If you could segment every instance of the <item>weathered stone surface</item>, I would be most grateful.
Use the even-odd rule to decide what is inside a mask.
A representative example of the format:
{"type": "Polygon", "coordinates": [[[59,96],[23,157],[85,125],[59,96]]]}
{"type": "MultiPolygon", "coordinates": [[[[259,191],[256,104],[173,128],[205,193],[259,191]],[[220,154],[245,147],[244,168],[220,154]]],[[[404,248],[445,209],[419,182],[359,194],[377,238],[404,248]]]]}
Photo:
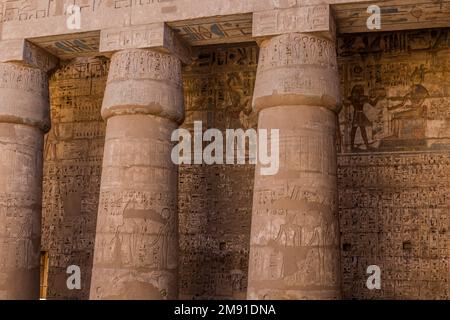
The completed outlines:
{"type": "Polygon", "coordinates": [[[345,298],[372,299],[450,299],[449,274],[449,216],[450,210],[448,197],[449,179],[448,175],[450,139],[450,78],[449,29],[439,29],[402,32],[355,35],[340,37],[338,47],[343,99],[343,106],[339,117],[340,127],[338,145],[343,153],[339,157],[339,181],[343,283],[343,294],[345,298]],[[368,290],[365,284],[367,265],[379,265],[382,272],[382,290],[368,290]]]}
{"type": "Polygon", "coordinates": [[[0,215],[0,299],[39,299],[39,277],[42,191],[42,155],[44,130],[49,128],[49,112],[47,78],[45,74],[39,70],[13,64],[0,63],[0,215]]]}
{"type": "MultiPolygon", "coordinates": [[[[179,195],[178,199],[180,219],[180,299],[245,299],[247,288],[248,264],[254,171],[254,164],[243,165],[182,165],[179,169],[179,195]]],[[[183,76],[186,106],[186,118],[182,127],[193,131],[194,121],[202,121],[204,131],[208,128],[218,128],[225,134],[226,129],[247,129],[256,127],[257,115],[251,110],[251,103],[258,59],[258,47],[254,44],[228,46],[226,47],[210,47],[200,50],[193,65],[184,68],[183,76]]]]}
{"type": "Polygon", "coordinates": [[[274,176],[260,176],[257,164],[255,179],[250,249],[248,299],[340,299],[340,275],[339,228],[337,214],[336,157],[335,142],[335,113],[325,108],[317,106],[292,105],[268,108],[260,112],[258,129],[280,129],[280,171],[274,176]]]}
{"type": "Polygon", "coordinates": [[[48,298],[83,299],[128,299],[200,298],[214,299],[271,298],[338,298],[340,280],[344,299],[449,299],[449,221],[448,180],[450,140],[449,99],[449,31],[435,28],[449,25],[449,1],[380,1],[382,32],[367,33],[368,6],[374,1],[344,0],[214,0],[109,0],[0,0],[0,63],[0,91],[0,235],[2,239],[0,250],[0,298],[36,298],[42,144],[42,135],[49,127],[45,71],[54,70],[58,60],[115,54],[102,114],[108,122],[107,142],[104,150],[105,124],[101,119],[100,102],[103,98],[108,62],[103,58],[78,59],[64,64],[51,78],[53,128],[44,141],[44,210],[42,251],[48,251],[48,298]],[[183,127],[191,130],[194,120],[202,120],[205,128],[254,128],[260,114],[259,128],[280,128],[282,153],[281,172],[273,177],[254,176],[254,165],[182,166],[178,175],[170,160],[170,132],[184,120],[182,85],[184,81],[187,113],[183,127]],[[66,8],[72,2],[81,6],[81,30],[68,30],[66,8]],[[66,267],[73,264],[81,266],[82,290],[68,290],[66,267]],[[381,290],[369,290],[366,285],[368,265],[381,266],[381,290]],[[90,278],[97,210],[99,218],[93,283],[90,278]],[[216,47],[199,48],[191,66],[189,49],[184,43],[192,46],[221,45],[216,47]],[[253,40],[262,45],[255,93],[253,89],[258,51],[253,40]],[[249,258],[252,195],[254,199],[252,253],[249,258]],[[337,188],[334,137],[340,150],[337,188]],[[339,256],[336,211],[339,207],[341,248],[339,256]],[[177,246],[177,212],[180,216],[181,245],[177,246]],[[338,29],[338,60],[336,64],[334,31],[338,29]],[[104,159],[103,178],[99,207],[101,163],[104,159]],[[339,113],[339,124],[333,123],[334,112],[339,113]],[[250,285],[247,291],[247,275],[250,262],[250,285]],[[185,63],[182,82],[180,60],[185,63]],[[250,109],[253,94],[255,110],[250,109]]]}
{"type": "MultiPolygon", "coordinates": [[[[353,108],[348,102],[340,112],[340,147],[345,154],[340,156],[339,174],[341,233],[341,243],[343,296],[347,298],[391,298],[448,299],[448,258],[446,254],[448,246],[447,222],[448,210],[446,203],[446,138],[430,140],[429,148],[436,149],[436,142],[444,143],[438,153],[402,142],[387,149],[377,149],[367,152],[359,129],[357,130],[354,151],[350,148],[353,108]],[[382,290],[369,291],[365,285],[367,265],[376,264],[382,268],[383,283],[382,290]],[[405,224],[402,219],[413,220],[413,224],[405,224]],[[436,193],[436,184],[442,192],[436,193]],[[432,206],[436,203],[441,204],[436,209],[432,206]],[[398,203],[392,199],[405,199],[398,203]]],[[[234,240],[244,243],[249,236],[250,220],[245,218],[250,212],[251,191],[245,192],[246,197],[241,198],[242,192],[225,194],[231,190],[247,190],[254,179],[249,178],[245,188],[239,179],[243,176],[249,177],[248,169],[228,168],[224,166],[212,168],[195,166],[180,168],[180,209],[181,251],[180,296],[184,298],[220,298],[243,297],[246,292],[246,280],[248,249],[234,240]],[[228,219],[237,208],[227,205],[230,200],[242,210],[240,229],[232,229],[233,222],[228,219]],[[230,227],[222,229],[224,222],[230,222],[230,227]]],[[[446,110],[445,79],[447,61],[445,31],[426,30],[407,33],[388,33],[339,38],[341,82],[345,102],[351,94],[352,88],[358,84],[364,85],[364,94],[373,99],[378,95],[371,94],[372,83],[384,86],[385,91],[393,95],[381,96],[373,111],[385,109],[388,98],[397,104],[403,101],[408,91],[410,78],[416,68],[423,64],[426,71],[423,86],[438,95],[426,98],[424,106],[436,106],[429,110],[446,110]],[[428,48],[435,43],[438,49],[436,65],[425,58],[428,48]],[[442,80],[435,85],[433,75],[442,80]],[[357,70],[382,70],[362,73],[357,70]],[[381,51],[376,45],[381,40],[381,51]]],[[[238,126],[239,121],[232,116],[249,97],[248,83],[254,82],[254,72],[243,67],[247,61],[254,61],[254,54],[237,46],[234,50],[218,49],[201,53],[194,66],[185,68],[185,78],[187,114],[186,126],[199,119],[221,128],[238,126]],[[211,113],[211,107],[217,100],[216,111],[211,113]],[[204,78],[208,73],[218,74],[213,77],[204,78]]],[[[369,143],[380,140],[375,124],[366,127],[369,143]]],[[[67,88],[78,91],[85,87],[80,80],[67,88]]],[[[81,65],[71,71],[76,75],[86,67],[81,65]]],[[[445,119],[445,111],[430,112],[445,119]]],[[[367,104],[363,107],[370,117],[372,108],[367,104]]],[[[63,94],[69,98],[72,94],[68,91],[63,94]]],[[[426,122],[434,121],[439,119],[426,118],[426,122]]],[[[73,156],[79,153],[71,151],[73,156]]]]}
{"type": "Polygon", "coordinates": [[[171,135],[183,117],[183,96],[181,80],[181,63],[171,56],[148,50],[134,50],[116,53],[112,58],[102,113],[107,122],[99,205],[90,296],[93,299],[176,299],[178,295],[178,232],[177,188],[178,172],[170,157],[172,148],[171,135]]]}
{"type": "Polygon", "coordinates": [[[424,300],[433,299],[446,300],[450,298],[449,274],[450,270],[449,245],[449,223],[450,201],[448,196],[450,181],[448,173],[450,169],[450,155],[447,149],[439,152],[370,153],[339,156],[339,205],[342,251],[342,269],[343,297],[347,299],[415,299],[424,300]],[[368,290],[366,286],[367,276],[366,270],[369,265],[378,265],[382,272],[381,290],[368,290]]]}
{"type": "Polygon", "coordinates": [[[357,3],[353,2],[339,4],[334,6],[334,11],[340,33],[347,34],[368,32],[366,22],[370,15],[367,11],[369,5],[375,4],[380,7],[382,15],[381,20],[382,23],[381,30],[374,31],[393,31],[432,28],[447,28],[450,24],[450,2],[446,0],[442,1],[425,1],[420,3],[412,1],[398,1],[392,1],[366,2],[357,3]]]}
{"type": "Polygon", "coordinates": [[[109,52],[127,49],[151,49],[174,55],[178,59],[187,64],[191,64],[191,55],[190,48],[180,41],[174,32],[164,23],[154,23],[154,24],[132,27],[115,28],[102,30],[100,37],[100,52],[109,52]]]}
{"type": "Polygon", "coordinates": [[[130,114],[149,114],[167,118],[178,123],[182,122],[184,118],[183,97],[181,77],[181,64],[179,60],[173,56],[166,54],[150,50],[127,50],[116,53],[112,58],[110,71],[108,77],[108,85],[106,89],[102,109],[102,115],[105,120],[115,115],[130,114]]]}
{"type": "Polygon", "coordinates": [[[448,28],[447,29],[429,30],[347,36],[339,40],[339,58],[342,78],[343,101],[340,116],[341,138],[339,142],[344,152],[391,151],[420,151],[446,149],[450,148],[450,80],[449,76],[450,68],[450,32],[448,28]],[[428,50],[433,46],[433,54],[428,50]]]}
{"type": "Polygon", "coordinates": [[[88,299],[89,295],[99,194],[106,124],[101,117],[101,108],[107,77],[109,61],[95,58],[79,58],[72,61],[53,74],[49,81],[52,122],[52,128],[44,140],[44,158],[42,239],[41,250],[48,252],[49,261],[47,299],[88,299]],[[68,275],[67,268],[71,265],[80,266],[81,276],[81,290],[69,290],[66,283],[68,275]]]}
{"type": "Polygon", "coordinates": [[[258,67],[253,104],[256,111],[275,106],[288,105],[304,105],[323,106],[335,110],[340,101],[339,79],[337,65],[335,46],[332,41],[307,34],[291,33],[275,37],[262,43],[258,67]]]}
{"type": "Polygon", "coordinates": [[[0,62],[16,62],[31,66],[47,72],[56,68],[59,62],[58,59],[42,49],[27,41],[22,39],[23,40],[10,40],[0,41],[0,62]]]}
{"type": "Polygon", "coordinates": [[[44,131],[50,130],[50,122],[48,102],[48,84],[47,75],[39,69],[32,68],[18,64],[8,63],[0,63],[0,88],[1,92],[0,99],[0,123],[11,123],[29,125],[38,127],[44,131]]]}
{"type": "MultiPolygon", "coordinates": [[[[366,21],[369,16],[366,8],[374,1],[366,0],[258,0],[218,0],[214,1],[206,0],[171,0],[167,1],[145,0],[134,1],[130,0],[113,0],[109,1],[87,0],[81,0],[75,3],[80,5],[83,16],[81,30],[68,30],[66,26],[67,17],[64,12],[68,4],[73,4],[71,0],[35,0],[31,5],[28,0],[1,0],[0,6],[0,26],[4,25],[0,39],[15,39],[57,35],[98,30],[120,26],[134,26],[160,22],[173,22],[191,20],[208,19],[209,17],[237,15],[279,9],[287,9],[299,6],[321,6],[325,4],[331,4],[338,18],[339,28],[344,32],[367,32],[366,21]]],[[[426,27],[448,27],[448,2],[428,0],[419,5],[403,1],[388,1],[377,3],[382,7],[386,30],[397,30],[414,29],[426,27]]]]}
{"type": "Polygon", "coordinates": [[[323,5],[311,6],[304,6],[285,9],[271,10],[253,13],[253,37],[259,37],[272,36],[294,32],[297,33],[312,33],[321,35],[333,40],[336,35],[336,27],[334,19],[332,15],[330,5],[324,4],[323,5]]]}
{"type": "Polygon", "coordinates": [[[178,252],[177,171],[170,159],[171,144],[170,139],[172,131],[176,128],[176,124],[170,120],[150,115],[124,115],[112,117],[108,121],[106,135],[102,178],[94,255],[91,290],[90,295],[91,299],[176,299],[178,295],[178,252]]]}
{"type": "Polygon", "coordinates": [[[259,114],[258,129],[279,129],[280,161],[280,171],[272,176],[262,176],[256,166],[250,249],[248,299],[340,299],[339,230],[337,211],[336,158],[335,138],[336,130],[336,116],[334,111],[339,100],[337,64],[332,43],[319,37],[295,33],[272,38],[262,44],[255,87],[254,105],[259,114]]]}

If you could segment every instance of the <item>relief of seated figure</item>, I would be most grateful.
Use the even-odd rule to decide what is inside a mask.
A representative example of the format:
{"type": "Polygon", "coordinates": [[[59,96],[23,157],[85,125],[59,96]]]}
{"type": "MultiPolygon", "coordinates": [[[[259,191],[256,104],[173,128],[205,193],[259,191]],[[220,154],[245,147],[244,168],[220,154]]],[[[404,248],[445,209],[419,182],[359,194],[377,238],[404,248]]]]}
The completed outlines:
{"type": "Polygon", "coordinates": [[[430,96],[428,91],[422,84],[415,84],[405,96],[402,102],[399,104],[388,108],[389,111],[393,112],[392,124],[393,126],[393,138],[425,138],[425,130],[427,107],[425,103],[426,99],[430,96]]]}
{"type": "Polygon", "coordinates": [[[425,132],[427,113],[426,99],[430,97],[428,90],[422,85],[425,79],[426,70],[423,64],[419,67],[416,67],[414,71],[411,75],[411,81],[410,88],[401,103],[388,108],[388,111],[392,112],[392,130],[393,136],[390,138],[413,139],[425,139],[425,132]]]}

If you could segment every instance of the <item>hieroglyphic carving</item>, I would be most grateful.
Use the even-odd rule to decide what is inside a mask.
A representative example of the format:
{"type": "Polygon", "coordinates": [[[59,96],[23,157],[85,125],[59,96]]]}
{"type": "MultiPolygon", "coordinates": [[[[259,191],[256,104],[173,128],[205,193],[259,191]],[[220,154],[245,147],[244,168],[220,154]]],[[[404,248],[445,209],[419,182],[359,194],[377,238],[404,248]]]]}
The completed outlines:
{"type": "MultiPolygon", "coordinates": [[[[244,299],[246,294],[251,210],[254,170],[254,165],[225,166],[227,165],[199,166],[180,166],[179,183],[180,246],[181,251],[180,298],[191,299],[233,299],[244,299]]],[[[184,77],[186,116],[183,128],[192,129],[194,121],[203,121],[204,129],[213,127],[222,130],[230,128],[248,128],[256,126],[256,117],[251,108],[251,103],[257,63],[258,49],[255,45],[236,46],[201,49],[193,66],[185,68],[184,77]]]]}
{"type": "Polygon", "coordinates": [[[162,190],[151,192],[113,192],[109,191],[101,192],[99,208],[103,213],[99,217],[97,231],[101,235],[96,237],[95,267],[93,272],[93,286],[91,290],[96,290],[90,295],[97,298],[106,299],[118,298],[123,299],[133,299],[142,297],[150,294],[161,299],[174,299],[176,295],[172,288],[176,279],[174,272],[178,264],[178,240],[177,231],[178,225],[177,214],[173,209],[176,205],[176,194],[162,190]],[[135,269],[135,272],[129,273],[129,269],[135,269]]]}
{"type": "Polygon", "coordinates": [[[30,67],[19,63],[0,63],[0,89],[4,95],[0,99],[1,108],[0,109],[0,122],[23,124],[39,127],[42,131],[47,132],[50,127],[50,123],[48,103],[48,80],[46,72],[39,69],[30,67]]]}
{"type": "Polygon", "coordinates": [[[227,43],[242,42],[252,41],[252,14],[243,14],[241,15],[234,15],[204,19],[175,22],[168,23],[179,36],[182,39],[186,42],[192,45],[209,45],[224,42],[225,38],[227,43]]]}
{"type": "Polygon", "coordinates": [[[266,50],[262,51],[258,67],[262,72],[270,68],[287,66],[295,64],[306,65],[315,65],[336,70],[337,70],[337,62],[334,42],[306,34],[293,34],[291,35],[287,35],[277,38],[277,41],[271,41],[266,50]]]}
{"type": "Polygon", "coordinates": [[[42,192],[41,186],[42,170],[42,133],[39,129],[28,126],[6,123],[0,123],[0,248],[0,299],[37,299],[39,292],[39,268],[40,252],[39,247],[42,192]]]}
{"type": "Polygon", "coordinates": [[[90,299],[176,299],[178,295],[177,287],[178,247],[177,176],[177,169],[170,159],[170,152],[172,148],[170,137],[177,124],[165,118],[138,114],[117,116],[108,119],[107,126],[97,226],[90,299]]]}
{"type": "Polygon", "coordinates": [[[158,52],[147,50],[132,50],[128,51],[120,52],[116,54],[118,58],[112,61],[111,67],[111,71],[108,76],[111,81],[131,78],[142,79],[162,80],[167,81],[177,88],[181,88],[182,85],[180,76],[181,72],[181,66],[175,57],[170,55],[158,53],[158,52]]]}
{"type": "Polygon", "coordinates": [[[39,270],[40,252],[39,247],[41,231],[40,227],[42,195],[42,155],[44,131],[48,129],[49,119],[48,87],[47,76],[43,71],[25,66],[12,63],[0,63],[0,204],[0,295],[2,299],[37,299],[39,295],[39,270]]]}
{"type": "Polygon", "coordinates": [[[421,150],[446,148],[450,146],[450,55],[445,52],[450,46],[448,29],[384,33],[374,35],[346,36],[339,39],[339,54],[343,95],[343,109],[340,115],[342,149],[346,152],[361,152],[373,150],[383,151],[398,150],[421,150]]]}
{"type": "Polygon", "coordinates": [[[8,0],[4,0],[0,2],[0,21],[10,21],[17,20],[22,21],[34,19],[39,19],[44,18],[49,16],[51,4],[55,2],[51,0],[45,1],[38,1],[14,0],[10,1],[8,0]]]}
{"type": "Polygon", "coordinates": [[[113,115],[132,114],[149,114],[166,118],[178,123],[183,121],[184,117],[183,97],[181,77],[181,61],[171,54],[167,54],[148,49],[131,49],[117,52],[113,54],[108,82],[102,106],[102,115],[105,120],[113,115]]]}
{"type": "Polygon", "coordinates": [[[294,33],[289,33],[264,41],[261,45],[261,54],[258,67],[257,80],[253,102],[255,109],[260,110],[272,104],[280,105],[303,104],[329,107],[334,110],[340,99],[340,94],[336,55],[334,42],[329,40],[308,34],[294,33]],[[293,95],[297,99],[292,99],[293,95]]]}
{"type": "Polygon", "coordinates": [[[99,207],[90,297],[92,299],[176,299],[178,295],[178,232],[177,187],[178,169],[171,159],[171,151],[173,147],[171,136],[184,115],[181,79],[181,62],[172,56],[149,50],[134,49],[121,51],[113,55],[102,107],[102,116],[107,122],[99,207]]]}
{"type": "Polygon", "coordinates": [[[334,133],[335,129],[335,116],[332,111],[319,107],[299,106],[282,106],[264,109],[259,115],[258,128],[280,128],[280,171],[274,176],[255,176],[255,180],[250,248],[249,285],[247,297],[251,299],[336,299],[340,297],[339,239],[337,209],[336,165],[334,133]]]}
{"type": "MultiPolygon", "coordinates": [[[[372,154],[340,157],[341,218],[344,298],[448,298],[448,231],[448,156],[444,153],[384,154],[372,154]],[[373,263],[379,265],[386,274],[386,287],[381,292],[369,291],[365,286],[366,266],[373,263]],[[375,230],[381,230],[381,239],[375,230]]],[[[248,247],[254,167],[250,166],[181,166],[179,200],[181,240],[181,298],[244,298],[247,284],[248,247]]],[[[344,110],[362,102],[364,109],[369,109],[368,101],[379,108],[391,93],[395,93],[396,104],[402,104],[406,95],[420,101],[421,88],[408,92],[411,74],[420,80],[424,74],[424,87],[430,95],[439,90],[447,92],[448,67],[445,35],[438,30],[427,31],[374,35],[352,39],[340,38],[341,68],[350,70],[343,73],[343,94],[348,102],[344,110]],[[430,88],[427,83],[434,83],[429,69],[442,83],[430,88]],[[383,83],[383,89],[373,93],[368,88],[376,88],[377,83],[383,83]],[[353,65],[344,59],[346,55],[357,62],[353,65]],[[360,71],[361,60],[366,71],[360,71]],[[378,60],[381,67],[372,66],[378,60]]],[[[61,137],[46,138],[46,160],[57,169],[46,168],[46,203],[57,201],[60,207],[51,209],[54,215],[52,222],[46,221],[45,238],[55,237],[55,251],[60,252],[69,246],[67,236],[57,238],[66,222],[64,206],[76,208],[79,202],[74,190],[79,187],[75,173],[82,171],[83,186],[94,189],[98,187],[104,129],[96,111],[103,93],[104,76],[92,81],[63,79],[57,85],[65,90],[52,88],[52,94],[59,94],[60,101],[69,104],[52,119],[63,124],[51,133],[61,137]],[[78,163],[87,148],[98,156],[81,169],[78,163]],[[75,116],[82,121],[64,121],[73,117],[69,108],[75,103],[80,106],[75,116]],[[95,144],[84,146],[92,135],[99,138],[95,144]],[[91,87],[96,98],[83,96],[91,87]],[[61,154],[67,154],[70,159],[61,160],[61,154]],[[72,136],[79,137],[81,141],[73,142],[72,136]]],[[[252,46],[206,49],[199,54],[194,65],[183,69],[187,115],[185,127],[190,128],[194,120],[201,120],[209,127],[224,128],[255,127],[256,121],[250,107],[256,66],[257,47],[252,46]]],[[[107,198],[101,203],[113,214],[131,208],[126,230],[140,230],[133,219],[148,208],[149,201],[157,200],[151,195],[125,193],[107,198]]],[[[288,216],[295,222],[292,228],[285,224],[274,231],[273,242],[282,249],[298,242],[309,243],[313,228],[306,224],[304,228],[310,236],[299,237],[299,217],[288,216]]],[[[428,114],[444,122],[443,127],[447,127],[447,99],[444,95],[429,105],[428,114]]],[[[285,274],[294,279],[288,268],[279,268],[284,262],[277,255],[269,258],[272,274],[285,274]]],[[[137,239],[116,237],[104,246],[130,248],[137,239]]],[[[287,150],[297,166],[307,154],[298,152],[298,143],[287,150]]],[[[293,185],[283,194],[297,201],[305,193],[293,185]]],[[[83,203],[91,213],[95,211],[97,195],[89,195],[83,203]]],[[[347,121],[341,134],[348,147],[353,124],[347,121]]],[[[137,248],[132,260],[146,262],[142,248],[137,248]]],[[[84,251],[91,238],[90,232],[87,238],[73,247],[84,251]]],[[[91,220],[75,228],[75,235],[93,225],[91,220]]],[[[325,151],[330,141],[313,141],[308,146],[321,146],[325,151]]],[[[83,265],[86,255],[73,251],[73,258],[83,265]]],[[[257,196],[262,201],[275,197],[271,192],[257,196]]],[[[167,183],[167,175],[155,170],[153,174],[167,183]]],[[[158,230],[165,225],[160,221],[147,223],[158,230]]],[[[62,268],[52,274],[60,274],[59,283],[67,278],[62,268]]],[[[314,170],[321,161],[311,160],[307,167],[314,170]]],[[[72,66],[73,77],[85,74],[72,66]]],[[[124,274],[113,280],[133,280],[124,274]]],[[[356,136],[360,148],[365,149],[362,138],[356,136]]],[[[129,251],[124,250],[123,261],[130,259],[129,251]]],[[[59,260],[69,261],[64,254],[58,254],[59,260]]],[[[299,275],[296,279],[301,283],[308,283],[299,275]]],[[[284,265],[292,265],[288,255],[284,265]]],[[[366,132],[371,139],[369,124],[366,132]]],[[[164,217],[162,208],[158,216],[164,217]]],[[[389,152],[395,148],[382,149],[389,152]]]]}
{"type": "MultiPolygon", "coordinates": [[[[258,129],[279,130],[280,163],[278,172],[272,176],[255,175],[250,248],[248,299],[340,299],[339,241],[337,207],[336,162],[335,133],[337,129],[335,110],[339,101],[339,80],[333,42],[315,35],[296,33],[289,33],[263,41],[255,86],[254,107],[259,112],[258,129]]],[[[257,163],[256,172],[260,169],[257,163]]]]}
{"type": "Polygon", "coordinates": [[[23,66],[6,63],[0,63],[0,88],[20,89],[26,91],[30,91],[44,99],[48,98],[48,82],[46,74],[40,70],[23,66]]]}
{"type": "Polygon", "coordinates": [[[350,299],[450,299],[450,290],[449,278],[450,272],[450,237],[449,233],[450,209],[449,186],[450,152],[430,152],[428,153],[416,153],[341,155],[339,159],[339,198],[342,252],[343,292],[344,297],[350,299]],[[367,276],[366,270],[369,265],[379,265],[382,271],[382,283],[381,290],[367,290],[366,285],[367,276]]]}
{"type": "Polygon", "coordinates": [[[284,9],[272,10],[254,13],[253,18],[253,37],[259,37],[270,36],[293,32],[319,32],[331,38],[334,38],[336,30],[334,20],[331,15],[330,5],[325,4],[323,5],[299,7],[284,9]]]}
{"type": "Polygon", "coordinates": [[[161,50],[162,52],[169,53],[175,56],[183,62],[189,64],[191,61],[191,57],[190,48],[180,41],[174,31],[169,28],[165,23],[153,23],[155,24],[107,29],[101,31],[100,40],[100,52],[109,52],[127,49],[150,49],[161,50]]]}
{"type": "Polygon", "coordinates": [[[448,29],[427,30],[369,34],[339,37],[339,59],[341,71],[341,84],[344,98],[340,115],[340,138],[338,142],[343,153],[339,158],[339,183],[342,254],[343,292],[345,298],[428,299],[449,299],[449,220],[450,205],[448,195],[449,186],[450,114],[450,62],[448,29]],[[382,272],[382,289],[370,291],[365,286],[367,265],[380,265],[382,272]]]}
{"type": "Polygon", "coordinates": [[[55,68],[58,64],[58,59],[47,52],[46,51],[27,41],[22,39],[23,40],[8,40],[0,41],[0,62],[18,62],[26,64],[42,70],[47,72],[55,68]]]}
{"type": "Polygon", "coordinates": [[[51,98],[52,128],[45,140],[44,159],[44,185],[42,250],[49,251],[48,299],[88,299],[92,264],[102,161],[105,130],[105,125],[100,114],[109,61],[91,58],[80,58],[57,70],[50,80],[51,98]],[[66,268],[71,265],[78,265],[81,269],[81,290],[68,290],[66,284],[66,268]]]}
{"type": "Polygon", "coordinates": [[[169,208],[173,206],[176,200],[174,195],[155,192],[129,192],[102,192],[99,207],[103,210],[108,212],[110,216],[101,216],[98,222],[106,229],[112,225],[117,217],[123,215],[122,223],[114,229],[113,237],[109,243],[107,238],[102,238],[103,243],[98,244],[100,267],[134,267],[165,270],[177,264],[176,256],[169,246],[173,245],[172,239],[176,237],[177,220],[169,208]],[[155,206],[162,209],[155,211],[155,206]]]}
{"type": "MultiPolygon", "coordinates": [[[[450,23],[450,1],[446,0],[437,0],[424,2],[410,1],[382,1],[375,4],[380,7],[382,15],[382,30],[387,31],[416,29],[448,27],[450,23]]],[[[341,4],[333,6],[334,12],[340,33],[358,33],[367,32],[367,20],[370,15],[367,11],[368,3],[362,2],[358,4],[345,1],[341,4]]]]}
{"type": "Polygon", "coordinates": [[[0,21],[20,21],[33,20],[62,15],[66,13],[64,11],[68,5],[73,4],[80,6],[82,12],[88,11],[95,12],[106,8],[111,9],[125,10],[132,7],[147,6],[157,4],[163,2],[170,2],[176,0],[2,0],[0,3],[0,21]]]}
{"type": "Polygon", "coordinates": [[[123,27],[115,29],[110,29],[102,30],[100,38],[100,50],[101,52],[122,50],[125,49],[150,48],[163,46],[164,36],[164,30],[165,28],[164,23],[156,23],[150,25],[127,27],[123,27]]]}

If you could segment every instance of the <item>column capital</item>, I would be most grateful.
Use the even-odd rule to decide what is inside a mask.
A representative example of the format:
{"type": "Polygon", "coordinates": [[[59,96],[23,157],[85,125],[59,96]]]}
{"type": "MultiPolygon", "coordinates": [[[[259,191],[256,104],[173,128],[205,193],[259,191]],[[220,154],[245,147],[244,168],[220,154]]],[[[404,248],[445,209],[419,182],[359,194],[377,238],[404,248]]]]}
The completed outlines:
{"type": "Polygon", "coordinates": [[[321,106],[336,111],[340,102],[340,86],[335,45],[334,41],[306,33],[290,33],[277,36],[262,42],[254,94],[253,104],[256,111],[275,106],[300,105],[321,106]]]}
{"type": "Polygon", "coordinates": [[[253,37],[259,42],[262,38],[266,38],[289,33],[311,33],[334,41],[336,37],[336,23],[332,13],[331,5],[327,4],[321,4],[312,6],[301,6],[263,11],[253,13],[253,37]]]}
{"type": "Polygon", "coordinates": [[[181,71],[181,61],[172,55],[153,50],[145,49],[130,49],[117,52],[112,56],[111,61],[107,84],[102,107],[102,115],[105,120],[115,115],[148,114],[169,119],[177,123],[181,123],[184,119],[184,106],[183,89],[181,71]]]}
{"type": "Polygon", "coordinates": [[[185,64],[191,64],[192,60],[192,51],[190,46],[181,41],[170,27],[163,22],[144,25],[105,29],[100,32],[100,47],[99,52],[108,53],[129,49],[150,49],[164,53],[170,54],[176,57],[185,64]]]}
{"type": "Polygon", "coordinates": [[[29,66],[33,68],[37,68],[45,72],[48,72],[58,67],[59,63],[59,59],[43,49],[24,39],[15,39],[13,40],[0,40],[0,62],[10,62],[17,63],[29,66]]]}
{"type": "Polygon", "coordinates": [[[47,73],[43,70],[18,63],[6,63],[0,62],[0,123],[5,123],[22,124],[37,127],[45,132],[49,131],[50,127],[49,102],[48,81],[47,73]]]}

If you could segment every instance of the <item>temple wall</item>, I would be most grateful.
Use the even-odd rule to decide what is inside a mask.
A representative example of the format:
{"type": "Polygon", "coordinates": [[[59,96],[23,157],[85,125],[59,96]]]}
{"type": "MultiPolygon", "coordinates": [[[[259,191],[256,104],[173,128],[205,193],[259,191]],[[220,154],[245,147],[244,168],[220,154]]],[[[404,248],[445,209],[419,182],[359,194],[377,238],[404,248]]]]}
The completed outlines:
{"type": "Polygon", "coordinates": [[[100,110],[106,83],[108,61],[91,58],[79,58],[60,69],[50,78],[52,128],[45,138],[44,161],[44,182],[42,244],[42,250],[49,251],[48,298],[88,299],[92,264],[102,162],[105,130],[105,124],[100,115],[100,110]],[[81,269],[81,290],[68,290],[66,284],[67,277],[66,268],[71,265],[78,265],[81,269]]]}
{"type": "MultiPolygon", "coordinates": [[[[448,30],[423,31],[339,37],[338,48],[343,104],[339,117],[339,180],[343,289],[344,298],[449,298],[450,264],[449,222],[450,150],[450,59],[448,30]],[[378,264],[382,271],[382,290],[369,291],[365,286],[367,265],[378,264]]],[[[74,61],[51,78],[52,129],[45,141],[43,233],[42,249],[50,252],[49,298],[87,298],[97,211],[105,125],[99,115],[106,78],[107,62],[87,58],[74,61]],[[65,269],[73,263],[82,268],[82,290],[67,291],[65,269]]],[[[253,191],[254,169],[252,165],[180,166],[179,183],[180,276],[180,299],[244,299],[246,294],[250,228],[253,191]]],[[[186,120],[182,127],[192,129],[194,121],[203,121],[203,129],[250,128],[256,125],[256,118],[250,107],[256,73],[258,49],[255,44],[241,44],[237,46],[202,48],[194,64],[184,70],[186,120]]]]}
{"type": "Polygon", "coordinates": [[[338,49],[342,89],[344,100],[340,118],[340,145],[342,152],[339,158],[339,182],[343,285],[344,298],[450,299],[450,195],[450,45],[449,30],[441,29],[340,37],[338,49]],[[366,271],[368,265],[379,265],[382,271],[382,289],[370,291],[365,287],[366,271]]]}
{"type": "MultiPolygon", "coordinates": [[[[181,280],[180,287],[180,298],[191,299],[231,298],[244,299],[246,295],[254,171],[254,165],[199,165],[181,166],[179,185],[180,245],[181,252],[180,271],[181,280]]],[[[256,126],[256,117],[250,108],[256,72],[258,49],[255,44],[223,48],[209,48],[202,50],[192,68],[186,69],[184,75],[186,118],[183,127],[193,130],[193,121],[202,121],[204,130],[211,128],[220,129],[225,135],[225,130],[241,128],[245,130],[256,126]]]]}

